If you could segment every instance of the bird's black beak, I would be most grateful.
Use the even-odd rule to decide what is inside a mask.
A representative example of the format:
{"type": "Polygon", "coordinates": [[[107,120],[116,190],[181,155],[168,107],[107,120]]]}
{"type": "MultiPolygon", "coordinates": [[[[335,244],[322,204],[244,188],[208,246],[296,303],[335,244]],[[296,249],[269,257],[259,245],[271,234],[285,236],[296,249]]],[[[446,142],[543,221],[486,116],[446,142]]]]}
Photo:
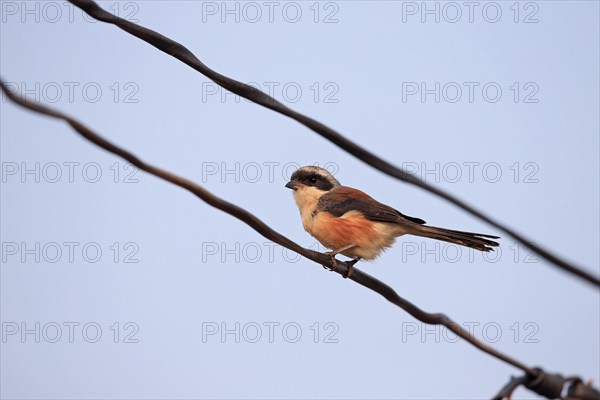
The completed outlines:
{"type": "Polygon", "coordinates": [[[295,190],[297,187],[297,182],[293,180],[291,180],[284,186],[287,188],[295,190]]]}

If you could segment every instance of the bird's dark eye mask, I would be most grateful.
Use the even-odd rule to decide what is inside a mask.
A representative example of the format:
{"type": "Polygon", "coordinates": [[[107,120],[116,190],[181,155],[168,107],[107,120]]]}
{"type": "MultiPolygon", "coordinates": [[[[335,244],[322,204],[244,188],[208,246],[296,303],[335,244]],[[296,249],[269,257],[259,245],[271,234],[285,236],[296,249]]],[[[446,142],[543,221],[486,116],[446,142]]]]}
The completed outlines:
{"type": "Polygon", "coordinates": [[[328,191],[332,189],[333,185],[328,179],[317,173],[310,171],[298,171],[293,174],[291,178],[307,186],[311,186],[324,191],[328,191]]]}

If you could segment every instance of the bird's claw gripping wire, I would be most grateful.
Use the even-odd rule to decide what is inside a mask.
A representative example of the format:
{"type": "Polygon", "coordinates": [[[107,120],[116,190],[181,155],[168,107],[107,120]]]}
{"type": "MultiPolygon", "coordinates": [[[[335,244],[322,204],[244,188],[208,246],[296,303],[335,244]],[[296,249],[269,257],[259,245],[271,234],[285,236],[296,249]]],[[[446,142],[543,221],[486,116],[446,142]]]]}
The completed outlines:
{"type": "MultiPolygon", "coordinates": [[[[347,268],[345,273],[341,274],[343,278],[349,278],[352,274],[353,270],[353,266],[361,259],[359,258],[355,258],[355,259],[348,261],[344,262],[347,268]]],[[[335,271],[338,265],[338,262],[334,254],[331,254],[331,252],[327,252],[329,253],[324,253],[328,256],[329,256],[331,261],[332,267],[326,266],[328,265],[323,265],[323,269],[324,268],[330,271],[335,271]]]]}
{"type": "Polygon", "coordinates": [[[357,262],[361,260],[361,258],[359,257],[357,257],[350,261],[347,261],[346,264],[348,268],[347,272],[344,276],[344,278],[347,278],[351,276],[353,271],[353,267],[357,262]]]}
{"type": "MultiPolygon", "coordinates": [[[[355,247],[356,245],[352,244],[333,251],[325,252],[324,254],[329,257],[331,261],[332,267],[330,267],[323,265],[324,268],[334,272],[337,267],[338,263],[335,257],[338,254],[342,252],[351,248],[355,247]]],[[[357,257],[352,260],[344,263],[347,268],[346,272],[341,275],[345,278],[351,277],[352,271],[352,267],[362,258],[357,257]]]]}
{"type": "Polygon", "coordinates": [[[331,262],[331,267],[325,264],[322,265],[324,269],[334,272],[337,266],[337,261],[335,257],[335,253],[333,252],[325,252],[324,254],[329,257],[329,258],[331,262]]]}

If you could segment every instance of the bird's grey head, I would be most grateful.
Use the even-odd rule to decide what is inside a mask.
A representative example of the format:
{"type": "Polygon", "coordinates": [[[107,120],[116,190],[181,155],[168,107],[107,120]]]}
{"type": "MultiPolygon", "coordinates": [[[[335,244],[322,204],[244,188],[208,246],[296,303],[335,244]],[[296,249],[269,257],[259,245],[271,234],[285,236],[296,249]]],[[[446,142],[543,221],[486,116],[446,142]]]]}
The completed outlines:
{"type": "Polygon", "coordinates": [[[309,187],[313,187],[324,192],[331,190],[336,187],[340,186],[340,184],[333,176],[330,172],[323,168],[315,166],[306,166],[300,168],[293,173],[289,182],[285,186],[295,191],[302,186],[309,187]]]}

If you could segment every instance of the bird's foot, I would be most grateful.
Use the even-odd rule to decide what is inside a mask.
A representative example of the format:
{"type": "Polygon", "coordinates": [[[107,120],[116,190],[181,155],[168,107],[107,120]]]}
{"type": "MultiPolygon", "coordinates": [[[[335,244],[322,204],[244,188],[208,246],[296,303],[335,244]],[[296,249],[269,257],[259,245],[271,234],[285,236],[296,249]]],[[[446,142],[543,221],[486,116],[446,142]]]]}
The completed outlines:
{"type": "MultiPolygon", "coordinates": [[[[335,258],[336,255],[352,248],[357,245],[351,244],[333,251],[323,253],[330,257],[331,262],[332,266],[331,268],[324,266],[327,270],[333,271],[337,268],[337,261],[335,258]]],[[[348,278],[351,274],[353,265],[360,260],[360,257],[356,257],[354,260],[346,263],[348,265],[348,269],[346,273],[342,275],[344,278],[348,278]]]]}
{"type": "Polygon", "coordinates": [[[351,261],[349,261],[350,265],[354,266],[354,265],[363,258],[359,257],[356,257],[351,261]]]}
{"type": "Polygon", "coordinates": [[[346,274],[343,275],[344,278],[348,278],[352,275],[353,267],[357,262],[361,260],[361,257],[356,257],[352,260],[347,262],[348,269],[346,273],[346,274]]]}
{"type": "Polygon", "coordinates": [[[324,265],[322,266],[326,269],[330,271],[334,271],[336,269],[337,265],[337,261],[335,257],[337,253],[338,252],[332,251],[328,252],[323,253],[328,256],[330,259],[331,263],[331,267],[324,265]]]}

